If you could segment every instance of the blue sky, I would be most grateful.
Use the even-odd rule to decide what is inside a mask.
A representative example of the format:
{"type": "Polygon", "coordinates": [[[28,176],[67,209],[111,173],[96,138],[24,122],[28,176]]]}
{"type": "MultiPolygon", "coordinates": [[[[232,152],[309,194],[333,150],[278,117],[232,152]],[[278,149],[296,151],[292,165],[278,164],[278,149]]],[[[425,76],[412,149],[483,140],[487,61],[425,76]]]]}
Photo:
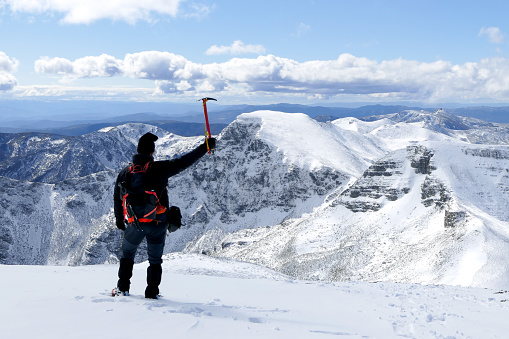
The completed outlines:
{"type": "Polygon", "coordinates": [[[78,0],[0,0],[0,99],[40,98],[45,100],[84,99],[188,102],[204,96],[214,96],[222,99],[223,104],[292,102],[300,103],[383,102],[468,103],[509,103],[509,26],[507,18],[509,3],[502,1],[401,1],[373,0],[359,1],[325,0],[303,1],[147,0],[142,1],[78,0]]]}

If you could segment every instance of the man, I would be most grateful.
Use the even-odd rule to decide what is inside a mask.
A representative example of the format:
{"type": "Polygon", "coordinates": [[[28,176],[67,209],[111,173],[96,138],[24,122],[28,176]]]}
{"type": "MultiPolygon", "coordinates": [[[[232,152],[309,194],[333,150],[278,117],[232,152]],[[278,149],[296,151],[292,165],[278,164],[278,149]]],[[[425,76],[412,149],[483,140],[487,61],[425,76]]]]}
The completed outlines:
{"type": "MultiPolygon", "coordinates": [[[[155,141],[159,138],[151,133],[146,133],[139,140],[137,148],[137,154],[133,155],[132,166],[147,169],[144,175],[145,189],[156,193],[163,212],[156,215],[156,220],[149,222],[140,223],[141,227],[136,226],[134,222],[129,222],[126,228],[124,213],[123,199],[121,185],[126,182],[131,166],[126,167],[119,173],[114,190],[114,212],[116,220],[116,227],[125,232],[121,247],[121,255],[117,287],[112,293],[119,295],[128,295],[130,287],[135,255],[138,247],[145,237],[147,241],[147,247],[149,266],[147,270],[147,286],[145,292],[145,297],[154,299],[158,298],[162,272],[162,257],[165,241],[166,231],[168,226],[167,217],[164,208],[168,211],[169,205],[167,188],[168,178],[179,173],[192,165],[207,152],[207,143],[205,142],[189,153],[177,159],[162,161],[154,161],[153,156],[155,149],[155,141]]],[[[210,149],[215,149],[215,138],[208,138],[208,145],[210,149]]]]}

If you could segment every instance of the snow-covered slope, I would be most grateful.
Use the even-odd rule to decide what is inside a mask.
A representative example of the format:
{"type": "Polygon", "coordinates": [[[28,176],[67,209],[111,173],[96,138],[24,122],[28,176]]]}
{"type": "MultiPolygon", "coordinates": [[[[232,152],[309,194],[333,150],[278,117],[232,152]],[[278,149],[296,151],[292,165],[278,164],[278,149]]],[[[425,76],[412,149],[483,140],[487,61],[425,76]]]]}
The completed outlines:
{"type": "MultiPolygon", "coordinates": [[[[261,111],[242,115],[219,135],[215,155],[206,155],[190,169],[172,178],[169,185],[171,203],[182,208],[186,225],[167,239],[166,252],[185,251],[239,259],[267,266],[296,278],[330,280],[381,280],[508,288],[509,268],[504,257],[509,251],[509,213],[506,208],[509,197],[509,146],[492,144],[497,140],[509,140],[508,133],[500,126],[448,115],[444,112],[417,112],[362,120],[347,118],[321,124],[304,115],[261,111]],[[469,142],[474,130],[489,142],[481,144],[481,137],[469,142]],[[490,133],[498,127],[498,134],[490,133]]],[[[0,203],[8,212],[0,222],[0,263],[18,263],[92,264],[115,261],[121,234],[114,226],[112,218],[112,184],[118,167],[104,156],[97,161],[110,171],[49,184],[31,183],[3,178],[0,203]]],[[[187,151],[201,142],[203,138],[183,138],[143,125],[126,125],[82,137],[86,140],[108,140],[108,152],[125,156],[119,163],[130,160],[122,147],[133,149],[138,137],[150,129],[160,136],[156,158],[170,158],[187,151]]],[[[46,165],[52,168],[61,166],[58,157],[46,165]]],[[[140,248],[138,262],[144,260],[144,251],[140,248]]],[[[13,144],[2,134],[4,145],[13,144]]],[[[25,178],[35,178],[29,172],[25,178]]]]}
{"type": "Polygon", "coordinates": [[[374,144],[366,142],[364,152],[354,152],[357,140],[346,138],[329,125],[322,125],[302,114],[287,114],[267,111],[242,115],[233,123],[223,130],[218,140],[216,153],[212,156],[207,155],[189,170],[172,179],[169,186],[172,203],[184,209],[188,224],[182,231],[175,233],[169,246],[173,250],[182,250],[187,246],[194,246],[196,251],[209,251],[208,247],[200,243],[213,241],[214,237],[239,230],[272,225],[310,212],[321,203],[330,192],[344,189],[351,180],[362,173],[362,168],[368,166],[372,158],[383,154],[383,150],[374,144]],[[208,232],[212,237],[201,238],[204,232],[208,232]]]}
{"type": "Polygon", "coordinates": [[[395,122],[388,119],[369,123],[351,118],[332,122],[339,135],[354,131],[358,149],[365,145],[358,140],[369,140],[368,145],[381,145],[387,153],[365,169],[364,173],[346,188],[340,188],[326,197],[323,204],[303,216],[267,227],[245,230],[229,234],[221,234],[214,230],[187,247],[187,251],[208,253],[218,256],[231,257],[267,266],[298,278],[328,280],[384,280],[429,283],[459,284],[469,286],[508,286],[509,266],[502,256],[509,251],[509,215],[506,208],[508,202],[509,166],[508,147],[472,145],[444,134],[423,127],[420,122],[410,123],[395,122]]]}
{"type": "Polygon", "coordinates": [[[470,153],[472,149],[459,146],[451,150],[450,145],[430,144],[431,148],[419,148],[419,152],[434,152],[429,166],[418,167],[415,158],[416,147],[395,151],[366,170],[365,174],[346,190],[333,197],[311,213],[275,226],[243,231],[228,235],[214,245],[214,254],[249,261],[279,270],[294,277],[324,280],[382,280],[492,287],[508,286],[509,266],[504,258],[509,248],[509,220],[506,209],[509,197],[507,190],[507,160],[488,158],[475,159],[470,153]],[[447,164],[442,157],[453,161],[452,165],[442,166],[437,164],[447,164]],[[472,160],[478,162],[474,168],[472,160]]]}
{"type": "Polygon", "coordinates": [[[335,337],[356,338],[505,338],[509,329],[507,319],[509,315],[508,295],[495,290],[442,286],[428,286],[405,284],[353,282],[331,283],[297,281],[260,267],[230,260],[220,260],[201,255],[173,255],[166,257],[163,264],[162,299],[148,300],[143,298],[147,263],[135,265],[131,295],[125,298],[107,296],[116,280],[117,265],[103,265],[72,267],[0,265],[0,275],[9,279],[0,279],[0,290],[6,292],[1,298],[1,338],[134,338],[157,337],[166,333],[173,338],[317,338],[335,337]]]}
{"type": "Polygon", "coordinates": [[[115,255],[119,247],[120,236],[108,232],[109,236],[96,237],[94,233],[97,229],[110,229],[113,222],[111,213],[112,187],[116,178],[112,172],[101,172],[81,178],[64,180],[55,184],[31,183],[0,177],[2,220],[0,222],[0,262],[8,264],[52,264],[71,265],[88,263],[91,259],[99,254],[87,247],[87,243],[92,238],[99,242],[104,242],[110,254],[101,253],[100,263],[108,260],[110,255],[115,255]]]}
{"type": "Polygon", "coordinates": [[[1,134],[0,143],[0,176],[26,181],[50,183],[55,183],[70,178],[80,177],[106,170],[118,170],[127,164],[135,151],[139,136],[147,132],[152,132],[164,137],[171,134],[157,127],[137,123],[139,124],[128,124],[113,128],[106,128],[88,135],[71,137],[51,134],[35,133],[1,134]]]}
{"type": "MultiPolygon", "coordinates": [[[[344,163],[347,169],[342,172],[338,162],[345,147],[339,140],[332,140],[339,150],[329,149],[333,152],[328,159],[324,152],[318,155],[310,155],[301,160],[298,155],[307,155],[311,147],[304,141],[286,145],[274,145],[269,137],[258,137],[259,132],[269,134],[281,128],[286,128],[285,121],[295,130],[306,128],[306,123],[315,127],[313,138],[320,133],[320,126],[306,115],[294,116],[299,119],[292,124],[291,116],[279,113],[274,119],[284,120],[282,125],[271,128],[271,121],[262,128],[262,124],[272,113],[266,112],[240,118],[219,135],[218,148],[213,156],[207,155],[192,168],[172,179],[170,185],[171,202],[183,209],[186,225],[182,230],[173,234],[165,251],[181,250],[189,243],[211,229],[228,232],[265,225],[271,225],[312,210],[323,201],[323,197],[331,191],[345,186],[352,178],[352,174],[358,175],[363,171],[352,166],[353,161],[360,167],[368,165],[367,152],[359,153],[358,160],[351,153],[344,163]]],[[[54,195],[64,195],[61,201],[81,200],[81,204],[47,204],[39,209],[23,209],[24,197],[11,199],[10,195],[18,196],[29,185],[37,185],[3,178],[7,185],[13,188],[3,196],[7,200],[11,200],[10,209],[19,211],[15,215],[7,217],[2,225],[11,236],[6,236],[1,245],[4,263],[47,263],[45,256],[36,256],[17,249],[22,244],[30,243],[29,248],[45,248],[51,252],[66,253],[58,260],[49,262],[61,264],[103,263],[116,254],[121,236],[113,226],[111,211],[114,174],[111,170],[108,174],[109,179],[101,185],[102,200],[100,209],[95,209],[93,204],[88,204],[83,192],[92,189],[85,184],[92,179],[73,178],[74,188],[63,193],[55,193],[60,183],[49,185],[37,184],[42,190],[33,196],[37,201],[29,202],[30,206],[37,204],[40,197],[42,201],[50,201],[54,195]],[[20,217],[31,221],[48,236],[36,238],[40,242],[35,246],[33,238],[28,239],[25,232],[29,224],[20,222],[20,217]],[[82,219],[76,224],[54,217],[54,214],[70,215],[83,210],[94,212],[82,212],[90,218],[82,219]],[[80,246],[70,246],[66,238],[59,243],[48,243],[51,237],[59,238],[59,232],[75,235],[80,246]]],[[[185,138],[163,133],[158,141],[157,159],[170,158],[187,151],[201,142],[202,138],[185,138]]],[[[108,145],[110,152],[114,152],[118,144],[134,144],[137,139],[133,136],[145,133],[151,127],[138,124],[139,132],[133,131],[133,125],[106,129],[97,133],[112,134],[106,138],[113,139],[108,145]]],[[[377,146],[369,145],[374,154],[383,154],[377,146]]],[[[85,137],[94,140],[98,138],[93,134],[85,137]]],[[[321,138],[323,144],[327,138],[321,138]]]]}
{"type": "Polygon", "coordinates": [[[448,113],[441,109],[434,112],[408,110],[397,113],[378,116],[373,116],[362,118],[363,121],[389,120],[398,123],[416,123],[426,129],[434,131],[475,144],[509,144],[509,124],[493,123],[477,119],[458,116],[448,113]]]}

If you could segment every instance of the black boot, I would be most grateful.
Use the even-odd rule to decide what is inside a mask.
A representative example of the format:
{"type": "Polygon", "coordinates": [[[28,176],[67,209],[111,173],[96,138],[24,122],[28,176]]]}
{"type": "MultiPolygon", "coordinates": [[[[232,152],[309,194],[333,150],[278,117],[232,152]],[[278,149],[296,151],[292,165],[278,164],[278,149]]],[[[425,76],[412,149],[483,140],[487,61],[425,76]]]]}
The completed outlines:
{"type": "Polygon", "coordinates": [[[145,291],[145,298],[157,299],[159,293],[159,289],[158,287],[161,281],[162,273],[162,269],[161,264],[151,264],[147,270],[147,287],[145,291]]]}
{"type": "Polygon", "coordinates": [[[130,279],[132,276],[134,261],[130,259],[124,258],[123,257],[120,261],[120,265],[118,273],[119,279],[117,285],[117,289],[122,292],[129,292],[130,286],[130,279]]]}

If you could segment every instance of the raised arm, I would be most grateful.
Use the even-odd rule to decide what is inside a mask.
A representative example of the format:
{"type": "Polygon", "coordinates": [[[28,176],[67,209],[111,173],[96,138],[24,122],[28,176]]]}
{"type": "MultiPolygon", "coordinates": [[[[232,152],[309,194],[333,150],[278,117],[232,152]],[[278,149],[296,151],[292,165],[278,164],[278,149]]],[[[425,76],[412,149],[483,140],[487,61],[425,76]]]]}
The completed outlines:
{"type": "MultiPolygon", "coordinates": [[[[170,177],[175,175],[190,167],[204,155],[207,153],[207,145],[205,142],[199,146],[192,151],[184,155],[179,158],[162,162],[165,174],[166,177],[170,177]]],[[[209,148],[211,144],[215,147],[215,139],[213,138],[208,139],[209,148]]]]}

